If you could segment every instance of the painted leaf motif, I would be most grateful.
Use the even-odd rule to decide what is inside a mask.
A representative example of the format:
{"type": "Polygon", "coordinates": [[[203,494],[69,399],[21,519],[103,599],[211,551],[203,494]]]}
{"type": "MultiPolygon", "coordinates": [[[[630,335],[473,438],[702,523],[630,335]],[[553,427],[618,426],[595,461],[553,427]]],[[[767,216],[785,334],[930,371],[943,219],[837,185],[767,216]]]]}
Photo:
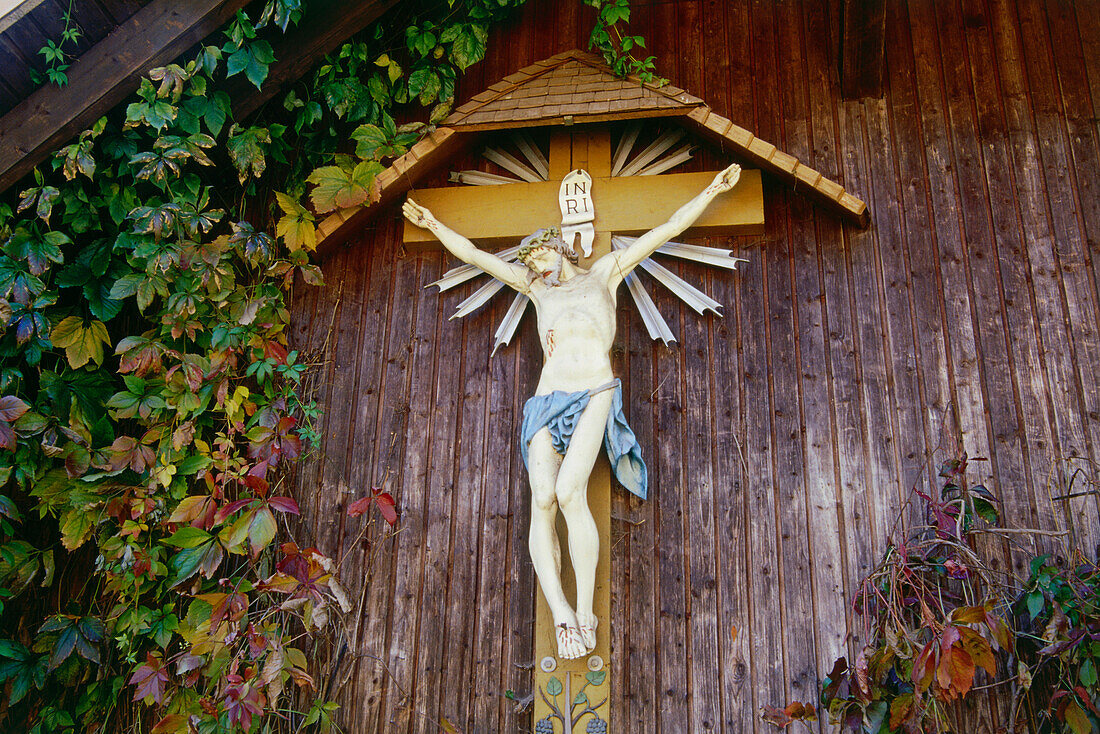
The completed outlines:
{"type": "Polygon", "coordinates": [[[547,692],[552,696],[556,696],[561,694],[563,690],[563,686],[556,676],[552,676],[547,683],[547,692]]]}

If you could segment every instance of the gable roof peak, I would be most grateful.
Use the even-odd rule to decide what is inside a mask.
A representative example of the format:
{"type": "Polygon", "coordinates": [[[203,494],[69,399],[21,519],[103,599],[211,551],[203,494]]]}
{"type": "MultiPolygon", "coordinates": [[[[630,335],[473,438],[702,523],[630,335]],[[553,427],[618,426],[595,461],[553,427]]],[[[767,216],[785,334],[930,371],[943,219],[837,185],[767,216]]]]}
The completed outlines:
{"type": "Polygon", "coordinates": [[[673,85],[658,86],[635,77],[619,78],[599,56],[573,49],[533,63],[505,77],[457,108],[442,124],[455,128],[471,130],[601,121],[634,117],[686,115],[703,104],[702,100],[673,85]]]}

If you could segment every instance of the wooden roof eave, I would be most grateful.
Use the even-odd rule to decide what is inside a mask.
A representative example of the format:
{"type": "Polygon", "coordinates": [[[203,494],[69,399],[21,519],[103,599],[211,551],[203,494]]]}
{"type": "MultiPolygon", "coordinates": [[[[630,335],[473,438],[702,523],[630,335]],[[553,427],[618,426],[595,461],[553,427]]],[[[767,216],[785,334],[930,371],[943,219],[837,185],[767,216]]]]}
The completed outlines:
{"type": "Polygon", "coordinates": [[[870,221],[870,213],[866,203],[846,190],[843,186],[827,178],[816,170],[802,163],[796,158],[777,149],[774,145],[756,137],[749,131],[734,124],[728,119],[703,106],[690,112],[685,119],[686,126],[739,157],[792,184],[795,190],[806,195],[826,208],[839,214],[848,222],[862,228],[867,227],[870,221]]]}
{"type": "Polygon", "coordinates": [[[624,97],[635,93],[635,85],[645,96],[645,100],[613,111],[611,101],[592,104],[585,101],[583,87],[577,87],[568,104],[555,105],[553,74],[581,73],[607,80],[587,86],[623,89],[622,83],[598,57],[575,49],[538,61],[502,79],[457,108],[431,136],[416,145],[376,178],[374,202],[333,213],[318,224],[318,253],[322,255],[343,244],[368,220],[372,213],[407,192],[416,181],[482,133],[497,130],[541,126],[555,126],[656,117],[679,118],[682,124],[731,154],[789,183],[792,187],[862,229],[870,223],[867,204],[839,184],[716,113],[700,99],[679,88],[668,84],[658,87],[633,77],[627,79],[632,88],[621,92],[624,97]],[[485,111],[492,110],[491,120],[485,111]]]}

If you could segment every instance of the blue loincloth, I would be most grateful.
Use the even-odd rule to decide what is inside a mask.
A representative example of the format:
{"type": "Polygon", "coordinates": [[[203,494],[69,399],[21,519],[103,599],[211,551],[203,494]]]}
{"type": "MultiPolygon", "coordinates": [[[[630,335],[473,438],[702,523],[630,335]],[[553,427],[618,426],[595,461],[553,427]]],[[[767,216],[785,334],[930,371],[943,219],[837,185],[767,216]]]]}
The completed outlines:
{"type": "MultiPolygon", "coordinates": [[[[544,427],[550,429],[554,451],[564,456],[567,450],[577,423],[592,395],[602,390],[599,388],[568,393],[563,391],[554,391],[548,394],[535,396],[526,401],[521,429],[521,453],[526,466],[528,463],[529,445],[536,433],[544,427]]],[[[622,383],[617,379],[612,382],[615,388],[605,430],[604,446],[614,473],[620,484],[630,492],[643,499],[647,497],[647,472],[636,437],[626,420],[622,407],[622,383]]]]}

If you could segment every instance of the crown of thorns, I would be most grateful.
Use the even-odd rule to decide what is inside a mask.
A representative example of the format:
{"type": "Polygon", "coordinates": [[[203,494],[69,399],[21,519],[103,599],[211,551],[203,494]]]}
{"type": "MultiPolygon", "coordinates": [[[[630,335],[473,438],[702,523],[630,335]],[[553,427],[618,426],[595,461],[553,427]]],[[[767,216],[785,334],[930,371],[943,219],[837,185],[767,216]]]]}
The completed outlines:
{"type": "Polygon", "coordinates": [[[562,239],[560,227],[553,226],[538,230],[521,241],[517,257],[520,262],[524,262],[534,252],[541,249],[550,249],[559,253],[575,264],[578,260],[578,256],[562,239]]]}

